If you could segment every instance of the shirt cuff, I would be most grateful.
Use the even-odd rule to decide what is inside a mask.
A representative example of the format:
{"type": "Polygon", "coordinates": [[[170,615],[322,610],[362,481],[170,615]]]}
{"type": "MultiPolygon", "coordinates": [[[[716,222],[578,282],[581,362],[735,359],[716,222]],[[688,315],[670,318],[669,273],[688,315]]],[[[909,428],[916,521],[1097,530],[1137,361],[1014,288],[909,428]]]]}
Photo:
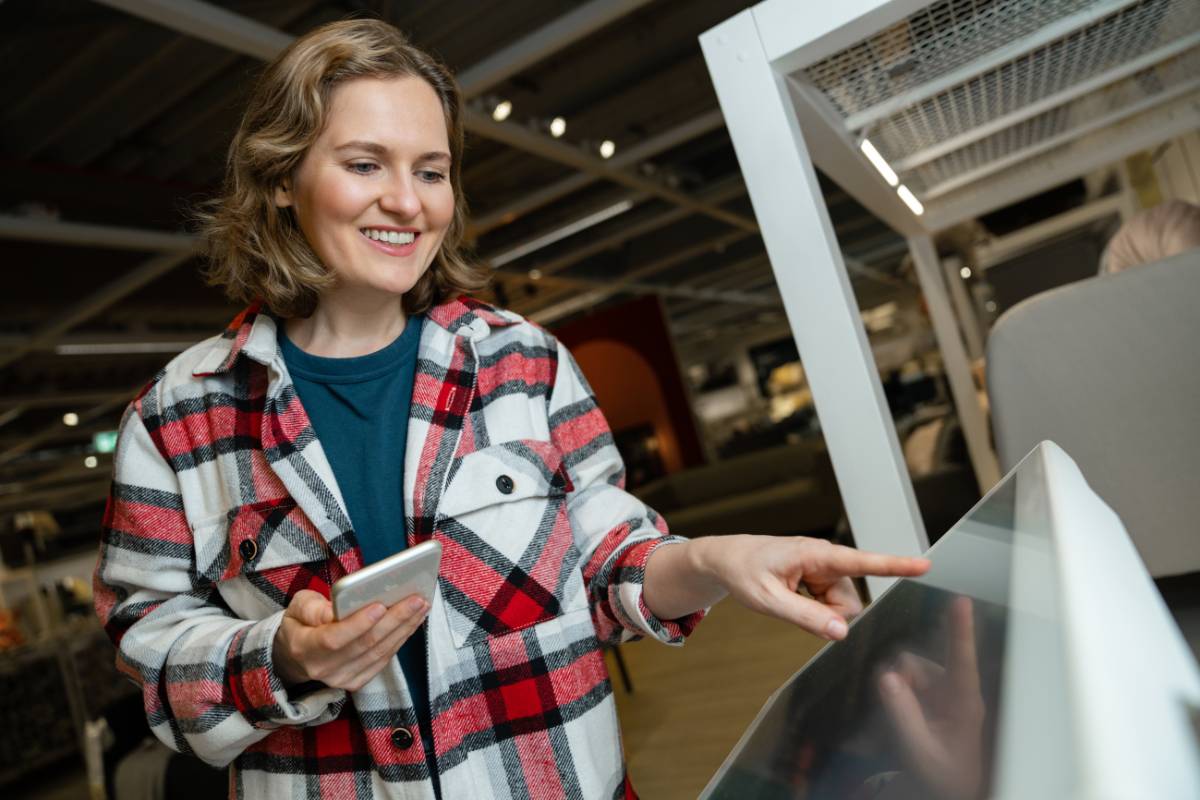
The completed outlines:
{"type": "MultiPolygon", "coordinates": [[[[275,637],[283,618],[282,610],[265,619],[243,628],[236,633],[228,648],[226,671],[227,687],[235,707],[255,727],[268,729],[286,725],[306,726],[320,724],[336,717],[346,699],[346,691],[319,685],[315,691],[292,697],[275,671],[272,656],[275,637]]],[[[309,685],[294,688],[303,690],[309,685]]]]}
{"type": "Polygon", "coordinates": [[[684,537],[669,535],[644,540],[631,545],[619,556],[618,577],[618,597],[617,609],[623,618],[627,640],[637,638],[636,629],[666,644],[681,646],[707,612],[707,607],[680,618],[671,620],[662,620],[652,613],[644,600],[644,580],[645,566],[651,555],[661,546],[683,543],[687,541],[684,537]]]}

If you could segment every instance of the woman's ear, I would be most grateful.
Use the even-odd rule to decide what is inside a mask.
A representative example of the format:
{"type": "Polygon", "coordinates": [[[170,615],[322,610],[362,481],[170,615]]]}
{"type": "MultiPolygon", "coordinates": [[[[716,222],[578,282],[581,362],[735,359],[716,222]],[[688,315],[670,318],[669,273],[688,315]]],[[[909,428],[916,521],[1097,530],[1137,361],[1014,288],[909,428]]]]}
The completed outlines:
{"type": "Polygon", "coordinates": [[[281,185],[276,187],[274,198],[275,205],[280,208],[291,207],[293,204],[290,181],[285,179],[281,185]]]}

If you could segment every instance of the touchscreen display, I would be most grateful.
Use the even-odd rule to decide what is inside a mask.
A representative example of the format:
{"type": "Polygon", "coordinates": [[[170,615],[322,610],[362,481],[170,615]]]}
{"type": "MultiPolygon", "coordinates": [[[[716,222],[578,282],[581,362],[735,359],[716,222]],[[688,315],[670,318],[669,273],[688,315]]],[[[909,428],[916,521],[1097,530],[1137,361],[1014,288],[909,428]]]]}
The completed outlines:
{"type": "Polygon", "coordinates": [[[955,800],[982,797],[991,784],[1010,609],[1009,598],[1016,483],[1010,476],[927,552],[934,565],[922,578],[898,581],[855,622],[847,639],[829,645],[772,697],[704,794],[711,798],[849,798],[853,800],[908,798],[955,800]]]}

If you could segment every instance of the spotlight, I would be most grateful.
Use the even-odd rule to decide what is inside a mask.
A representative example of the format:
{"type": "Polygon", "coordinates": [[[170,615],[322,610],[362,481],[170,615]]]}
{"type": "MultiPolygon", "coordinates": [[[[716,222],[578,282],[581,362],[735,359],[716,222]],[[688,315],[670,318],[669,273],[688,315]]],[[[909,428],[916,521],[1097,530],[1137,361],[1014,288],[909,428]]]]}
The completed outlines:
{"type": "Polygon", "coordinates": [[[960,270],[960,275],[964,280],[969,279],[972,275],[971,269],[967,266],[963,266],[960,270]]]}
{"type": "Polygon", "coordinates": [[[529,269],[528,276],[529,278],[534,281],[540,280],[542,276],[542,272],[537,268],[529,269]]]}
{"type": "Polygon", "coordinates": [[[77,414],[73,412],[64,413],[62,420],[65,425],[72,427],[79,425],[79,418],[77,414]]]}
{"type": "Polygon", "coordinates": [[[549,130],[553,138],[559,138],[563,136],[566,130],[566,122],[564,118],[559,116],[550,121],[549,130]]]}
{"type": "Polygon", "coordinates": [[[993,301],[990,300],[985,303],[985,307],[988,312],[995,312],[997,308],[997,304],[993,301]]]}
{"type": "Polygon", "coordinates": [[[499,100],[494,106],[491,113],[493,120],[500,122],[505,121],[511,114],[513,107],[511,101],[505,100],[499,100]]]}
{"type": "Polygon", "coordinates": [[[606,159],[610,158],[614,155],[616,146],[614,142],[610,140],[604,140],[599,147],[599,152],[602,158],[606,159]]]}
{"type": "Polygon", "coordinates": [[[84,464],[86,468],[93,469],[98,466],[98,459],[94,456],[90,455],[84,458],[84,464]]]}

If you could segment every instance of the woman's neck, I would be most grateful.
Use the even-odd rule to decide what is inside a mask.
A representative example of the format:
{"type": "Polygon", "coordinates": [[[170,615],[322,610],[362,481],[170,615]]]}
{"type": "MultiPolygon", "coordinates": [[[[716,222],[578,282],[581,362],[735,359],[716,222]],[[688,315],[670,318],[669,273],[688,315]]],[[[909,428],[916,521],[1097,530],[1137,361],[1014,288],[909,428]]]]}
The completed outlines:
{"type": "Polygon", "coordinates": [[[322,296],[313,314],[306,318],[291,318],[284,323],[287,336],[297,347],[310,354],[325,357],[344,358],[366,355],[384,348],[401,335],[408,320],[398,297],[373,298],[365,303],[361,297],[355,298],[343,297],[334,292],[322,296]]]}

